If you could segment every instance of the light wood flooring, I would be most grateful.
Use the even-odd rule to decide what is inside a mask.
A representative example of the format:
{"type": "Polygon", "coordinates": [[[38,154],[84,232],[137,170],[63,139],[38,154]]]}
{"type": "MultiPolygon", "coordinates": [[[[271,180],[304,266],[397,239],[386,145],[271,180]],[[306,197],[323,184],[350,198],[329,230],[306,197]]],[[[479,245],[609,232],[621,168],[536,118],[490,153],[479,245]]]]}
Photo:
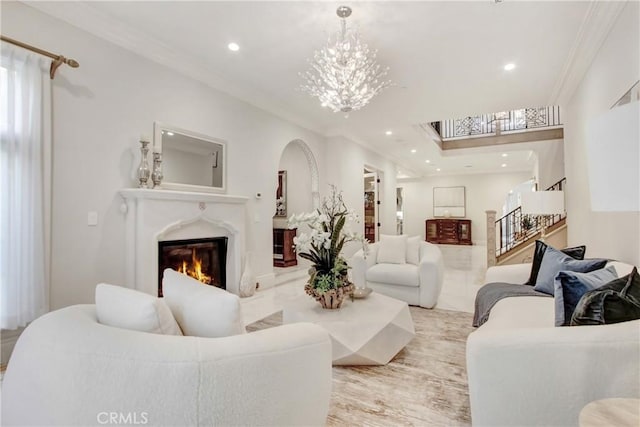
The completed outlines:
{"type": "MultiPolygon", "coordinates": [[[[468,313],[438,309],[430,310],[411,306],[411,314],[415,323],[416,337],[386,366],[333,367],[333,389],[327,426],[433,426],[470,425],[470,417],[465,358],[465,344],[467,336],[473,329],[471,325],[472,315],[468,313]]],[[[248,332],[280,325],[283,317],[280,312],[247,326],[248,332]]]]}

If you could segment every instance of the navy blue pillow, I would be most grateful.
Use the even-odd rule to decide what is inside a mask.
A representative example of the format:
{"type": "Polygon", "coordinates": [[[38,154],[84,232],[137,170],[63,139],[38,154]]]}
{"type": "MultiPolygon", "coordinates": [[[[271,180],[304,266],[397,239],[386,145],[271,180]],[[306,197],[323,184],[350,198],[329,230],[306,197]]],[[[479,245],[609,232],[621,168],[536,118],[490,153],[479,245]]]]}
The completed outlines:
{"type": "Polygon", "coordinates": [[[608,260],[600,259],[576,260],[552,247],[548,247],[543,257],[534,290],[552,295],[554,294],[554,280],[560,271],[589,272],[603,268],[606,264],[608,260]]]}
{"type": "Polygon", "coordinates": [[[568,271],[563,271],[559,272],[554,281],[555,313],[555,326],[568,326],[575,309],[579,301],[586,292],[600,287],[618,278],[617,273],[614,267],[610,267],[593,271],[588,273],[583,273],[568,271]]]}
{"type": "MultiPolygon", "coordinates": [[[[536,240],[534,253],[532,261],[532,266],[529,279],[523,284],[533,286],[536,284],[538,274],[544,254],[548,246],[546,243],[540,240],[536,240]]],[[[574,259],[583,260],[586,252],[586,246],[582,245],[583,246],[571,247],[560,250],[574,259]]]]}

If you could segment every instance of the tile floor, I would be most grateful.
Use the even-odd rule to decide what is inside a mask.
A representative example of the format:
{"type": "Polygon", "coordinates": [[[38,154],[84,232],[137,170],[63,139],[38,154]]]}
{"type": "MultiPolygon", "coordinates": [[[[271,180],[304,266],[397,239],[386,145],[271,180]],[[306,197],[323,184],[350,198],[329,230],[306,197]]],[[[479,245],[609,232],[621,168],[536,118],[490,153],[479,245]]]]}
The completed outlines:
{"type": "MultiPolygon", "coordinates": [[[[443,253],[445,268],[443,287],[436,308],[473,313],[475,296],[483,281],[486,268],[486,246],[474,246],[438,245],[443,253]]],[[[281,310],[284,304],[289,300],[304,293],[303,289],[306,278],[302,277],[269,289],[257,291],[254,296],[241,299],[243,314],[246,324],[251,324],[281,310]]]]}

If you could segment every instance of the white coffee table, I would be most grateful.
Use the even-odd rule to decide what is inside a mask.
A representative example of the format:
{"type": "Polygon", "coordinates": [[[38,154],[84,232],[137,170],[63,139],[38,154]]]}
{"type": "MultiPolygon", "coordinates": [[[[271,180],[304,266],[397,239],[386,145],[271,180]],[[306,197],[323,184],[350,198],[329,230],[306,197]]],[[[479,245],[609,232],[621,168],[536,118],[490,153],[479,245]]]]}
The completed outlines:
{"type": "Polygon", "coordinates": [[[283,310],[283,323],[309,322],[319,325],[328,331],[332,339],[333,365],[385,365],[403,348],[408,344],[415,335],[414,324],[407,303],[373,292],[367,298],[354,300],[346,299],[340,309],[334,310],[323,309],[314,299],[307,295],[300,296],[287,303],[283,310]]]}

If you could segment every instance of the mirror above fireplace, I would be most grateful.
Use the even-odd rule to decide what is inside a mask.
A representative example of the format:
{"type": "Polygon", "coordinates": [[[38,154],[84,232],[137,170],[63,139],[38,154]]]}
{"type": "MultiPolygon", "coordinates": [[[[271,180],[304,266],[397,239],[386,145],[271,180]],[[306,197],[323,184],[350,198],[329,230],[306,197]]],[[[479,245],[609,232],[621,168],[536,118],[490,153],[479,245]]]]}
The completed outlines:
{"type": "Polygon", "coordinates": [[[155,121],[154,126],[154,151],[162,154],[162,171],[164,176],[161,187],[167,189],[223,193],[226,191],[226,143],[222,140],[155,121]]]}

